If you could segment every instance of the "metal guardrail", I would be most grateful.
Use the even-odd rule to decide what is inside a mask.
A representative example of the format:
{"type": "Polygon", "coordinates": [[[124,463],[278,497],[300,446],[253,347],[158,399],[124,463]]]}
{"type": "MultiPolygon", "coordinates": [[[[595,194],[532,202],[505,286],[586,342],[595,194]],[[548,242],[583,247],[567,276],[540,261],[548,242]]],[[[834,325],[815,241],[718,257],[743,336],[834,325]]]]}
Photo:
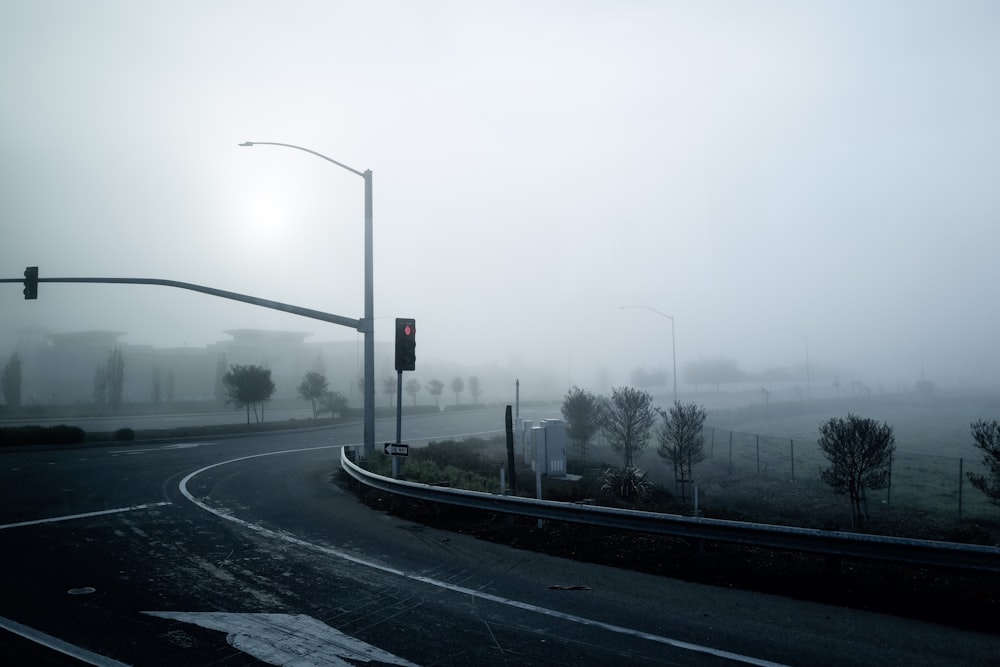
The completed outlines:
{"type": "Polygon", "coordinates": [[[345,447],[341,452],[341,463],[345,471],[360,483],[385,492],[427,501],[530,517],[718,542],[751,545],[778,549],[910,564],[937,566],[954,569],[1000,572],[1000,548],[927,540],[881,536],[666,514],[518,497],[456,489],[392,479],[366,471],[350,460],[345,447]]]}

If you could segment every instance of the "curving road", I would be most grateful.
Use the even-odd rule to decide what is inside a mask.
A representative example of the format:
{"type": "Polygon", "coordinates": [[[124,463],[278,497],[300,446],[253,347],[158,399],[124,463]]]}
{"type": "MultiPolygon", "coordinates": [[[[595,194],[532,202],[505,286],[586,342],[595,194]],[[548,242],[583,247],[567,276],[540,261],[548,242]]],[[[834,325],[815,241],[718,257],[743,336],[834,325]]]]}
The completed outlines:
{"type": "MultiPolygon", "coordinates": [[[[0,451],[0,538],[4,567],[0,604],[0,659],[1,664],[96,665],[468,665],[983,665],[994,664],[996,638],[892,617],[671,580],[525,552],[413,524],[368,509],[331,482],[338,469],[339,447],[360,441],[358,426],[197,442],[0,451]]],[[[406,441],[482,431],[483,414],[446,414],[406,419],[406,441]]],[[[393,440],[394,423],[379,422],[377,442],[393,440]]]]}

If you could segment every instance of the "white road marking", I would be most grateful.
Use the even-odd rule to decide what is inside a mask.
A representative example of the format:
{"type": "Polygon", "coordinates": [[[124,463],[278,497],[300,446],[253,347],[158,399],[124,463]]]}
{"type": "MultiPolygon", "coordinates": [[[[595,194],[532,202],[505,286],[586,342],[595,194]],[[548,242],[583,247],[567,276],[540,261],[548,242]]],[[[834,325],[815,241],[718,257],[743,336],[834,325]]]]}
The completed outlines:
{"type": "Polygon", "coordinates": [[[339,631],[307,615],[252,613],[145,611],[148,615],[190,623],[206,628],[227,633],[227,642],[232,646],[270,665],[294,665],[298,667],[355,667],[348,660],[363,662],[373,661],[403,667],[420,667],[415,664],[339,631]]]}
{"type": "Polygon", "coordinates": [[[129,667],[127,664],[92,652],[6,618],[0,616],[0,627],[24,638],[93,666],[98,667],[129,667]]]}
{"type": "Polygon", "coordinates": [[[145,454],[157,451],[194,448],[198,447],[215,445],[217,442],[192,442],[190,443],[178,443],[147,448],[136,450],[121,450],[109,452],[111,456],[145,454]]]}
{"type": "Polygon", "coordinates": [[[162,506],[169,505],[169,502],[158,502],[160,503],[144,504],[127,507],[70,515],[8,524],[0,524],[0,530],[5,529],[37,525],[78,519],[109,514],[127,512],[140,510],[162,506]]]}
{"type": "Polygon", "coordinates": [[[757,667],[788,667],[782,664],[649,633],[630,628],[607,623],[467,588],[414,573],[410,573],[350,554],[331,547],[311,543],[288,534],[280,533],[237,517],[222,509],[214,508],[195,498],[187,488],[188,482],[201,473],[220,466],[261,457],[343,447],[352,445],[328,445],[251,455],[216,463],[191,472],[179,482],[179,490],[186,498],[199,507],[219,517],[265,536],[299,546],[376,570],[468,596],[571,622],[649,641],[697,653],[705,654],[757,667]]]}

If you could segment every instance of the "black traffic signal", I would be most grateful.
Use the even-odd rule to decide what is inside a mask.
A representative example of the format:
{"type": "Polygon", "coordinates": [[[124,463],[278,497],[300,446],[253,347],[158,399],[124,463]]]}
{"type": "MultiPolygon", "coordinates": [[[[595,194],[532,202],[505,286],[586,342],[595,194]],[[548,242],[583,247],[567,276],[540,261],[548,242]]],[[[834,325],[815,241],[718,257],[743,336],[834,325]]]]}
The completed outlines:
{"type": "Polygon", "coordinates": [[[411,318],[396,318],[395,357],[395,369],[398,371],[411,371],[415,370],[415,320],[411,318]]]}
{"type": "Polygon", "coordinates": [[[26,267],[24,274],[24,285],[23,292],[25,300],[32,300],[37,299],[38,277],[38,269],[37,265],[32,267],[26,267]]]}

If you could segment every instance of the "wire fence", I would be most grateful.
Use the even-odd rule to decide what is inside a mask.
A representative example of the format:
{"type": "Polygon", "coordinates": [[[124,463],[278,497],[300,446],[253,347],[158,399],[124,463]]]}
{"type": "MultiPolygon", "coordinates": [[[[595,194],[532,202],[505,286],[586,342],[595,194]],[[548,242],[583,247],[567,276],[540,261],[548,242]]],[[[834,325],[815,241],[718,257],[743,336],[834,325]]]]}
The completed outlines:
{"type": "MultiPolygon", "coordinates": [[[[1000,510],[989,502],[985,494],[974,488],[968,480],[968,472],[985,473],[981,460],[965,458],[900,452],[898,446],[891,465],[889,485],[884,489],[867,491],[867,503],[892,508],[912,510],[942,519],[998,518],[1000,510]]],[[[753,478],[796,485],[821,482],[821,472],[830,465],[816,441],[771,436],[707,426],[704,431],[706,460],[702,465],[737,478],[753,478]]],[[[780,485],[767,487],[777,494],[781,494],[780,485]]],[[[695,478],[708,471],[695,469],[695,478]]]]}

